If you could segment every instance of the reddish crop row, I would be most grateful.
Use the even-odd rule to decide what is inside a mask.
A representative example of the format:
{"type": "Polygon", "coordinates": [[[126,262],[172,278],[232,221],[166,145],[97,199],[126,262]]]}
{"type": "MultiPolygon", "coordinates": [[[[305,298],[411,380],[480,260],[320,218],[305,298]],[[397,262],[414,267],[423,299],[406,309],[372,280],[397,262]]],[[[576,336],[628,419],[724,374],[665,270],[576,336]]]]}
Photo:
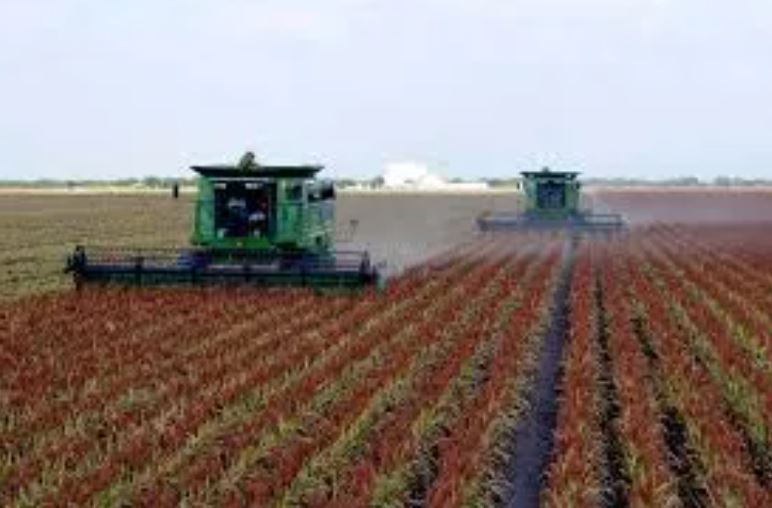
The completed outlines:
{"type": "Polygon", "coordinates": [[[578,253],[572,286],[572,313],[570,339],[565,350],[562,402],[558,418],[557,439],[543,500],[550,506],[608,506],[628,503],[632,506],[766,506],[772,504],[772,479],[770,437],[772,397],[770,390],[769,313],[764,304],[772,289],[763,277],[750,280],[742,273],[750,267],[743,261],[722,265],[722,257],[733,255],[729,246],[715,251],[704,247],[716,243],[707,234],[697,239],[699,228],[656,225],[634,230],[622,238],[587,240],[578,253]]]}
{"type": "Polygon", "coordinates": [[[589,251],[584,247],[577,254],[571,284],[570,301],[571,323],[567,344],[564,348],[564,368],[561,401],[555,433],[554,457],[549,468],[547,484],[543,497],[546,506],[598,506],[601,488],[598,470],[601,459],[599,422],[595,411],[597,394],[594,388],[598,374],[597,365],[593,356],[593,341],[597,334],[596,308],[593,298],[593,266],[589,251]]]}

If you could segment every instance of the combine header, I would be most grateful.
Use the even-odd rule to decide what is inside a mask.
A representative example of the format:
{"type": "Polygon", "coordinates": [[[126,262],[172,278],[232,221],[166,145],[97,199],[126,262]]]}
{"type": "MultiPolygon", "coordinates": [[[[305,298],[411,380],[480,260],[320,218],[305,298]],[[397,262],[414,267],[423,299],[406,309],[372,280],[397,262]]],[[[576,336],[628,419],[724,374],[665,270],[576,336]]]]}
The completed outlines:
{"type": "Polygon", "coordinates": [[[525,201],[525,211],[521,213],[486,213],[477,218],[478,229],[488,232],[568,229],[579,232],[614,232],[624,229],[625,223],[620,214],[598,214],[580,209],[580,193],[581,183],[577,180],[578,172],[554,172],[545,168],[538,172],[522,172],[525,201]]]}
{"type": "Polygon", "coordinates": [[[247,152],[237,165],[192,166],[199,176],[191,247],[180,249],[122,249],[78,246],[68,258],[66,271],[73,273],[76,285],[86,282],[106,282],[132,285],[230,283],[244,284],[354,288],[377,283],[380,275],[366,252],[334,251],[335,190],[332,182],[315,179],[322,166],[264,166],[257,163],[252,152],[247,152]]]}

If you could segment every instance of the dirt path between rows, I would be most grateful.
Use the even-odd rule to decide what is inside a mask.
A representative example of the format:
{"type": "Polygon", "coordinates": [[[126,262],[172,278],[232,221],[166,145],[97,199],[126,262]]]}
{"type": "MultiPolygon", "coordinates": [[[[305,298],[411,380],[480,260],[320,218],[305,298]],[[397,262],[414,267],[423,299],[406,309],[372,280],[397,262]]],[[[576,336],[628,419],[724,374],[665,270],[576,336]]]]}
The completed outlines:
{"type": "Polygon", "coordinates": [[[510,463],[507,467],[508,491],[505,496],[504,505],[511,508],[539,507],[539,495],[544,485],[544,474],[549,463],[554,441],[553,435],[557,417],[558,401],[558,390],[561,373],[561,360],[569,326],[569,305],[570,287],[574,264],[574,256],[578,242],[578,237],[566,241],[563,253],[561,274],[553,296],[552,316],[545,335],[537,371],[527,397],[529,411],[521,420],[513,435],[510,463]]]}

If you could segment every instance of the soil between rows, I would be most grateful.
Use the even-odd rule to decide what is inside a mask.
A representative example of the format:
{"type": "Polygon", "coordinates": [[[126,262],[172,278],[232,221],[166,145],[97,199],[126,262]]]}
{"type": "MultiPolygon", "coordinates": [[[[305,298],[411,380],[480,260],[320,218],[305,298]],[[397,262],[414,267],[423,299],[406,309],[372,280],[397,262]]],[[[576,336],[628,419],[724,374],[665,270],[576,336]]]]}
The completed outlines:
{"type": "Polygon", "coordinates": [[[502,504],[510,508],[538,507],[540,494],[544,486],[545,472],[550,460],[554,442],[554,431],[557,419],[559,386],[561,376],[561,361],[565,342],[568,332],[570,315],[569,300],[575,253],[579,238],[566,239],[563,254],[561,272],[554,293],[550,321],[545,334],[536,372],[528,394],[526,395],[528,411],[512,434],[510,460],[506,468],[509,487],[502,504]]]}

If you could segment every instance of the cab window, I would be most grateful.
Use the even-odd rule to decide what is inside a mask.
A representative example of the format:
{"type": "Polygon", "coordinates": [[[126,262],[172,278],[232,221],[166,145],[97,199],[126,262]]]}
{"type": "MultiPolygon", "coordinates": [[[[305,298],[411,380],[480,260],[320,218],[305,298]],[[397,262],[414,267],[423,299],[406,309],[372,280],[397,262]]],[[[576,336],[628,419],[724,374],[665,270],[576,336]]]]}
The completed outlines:
{"type": "Polygon", "coordinates": [[[326,182],[322,184],[321,193],[321,200],[335,200],[335,188],[333,182],[326,182]]]}
{"type": "Polygon", "coordinates": [[[291,183],[293,184],[288,184],[285,190],[285,196],[288,201],[302,201],[303,197],[303,188],[302,184],[298,183],[291,183]]]}

